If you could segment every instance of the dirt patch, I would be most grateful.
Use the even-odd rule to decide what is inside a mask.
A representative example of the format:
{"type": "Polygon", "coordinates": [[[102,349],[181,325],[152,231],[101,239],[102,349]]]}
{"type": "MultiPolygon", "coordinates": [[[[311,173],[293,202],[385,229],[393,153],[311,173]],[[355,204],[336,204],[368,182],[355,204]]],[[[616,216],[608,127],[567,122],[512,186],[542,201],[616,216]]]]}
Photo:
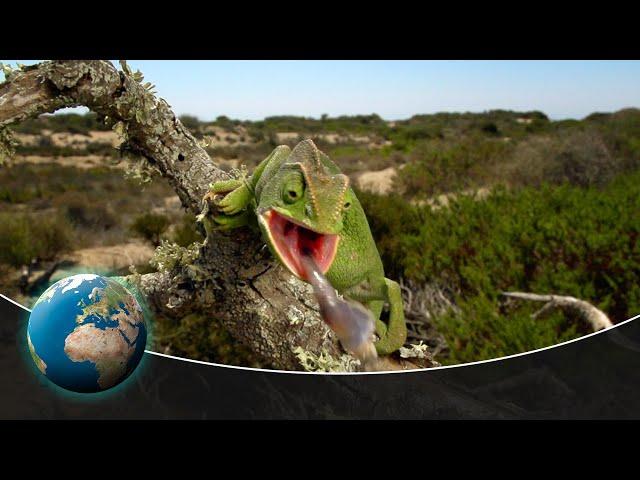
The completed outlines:
{"type": "Polygon", "coordinates": [[[34,164],[54,164],[67,167],[74,167],[80,169],[90,169],[98,167],[105,167],[123,169],[127,168],[126,162],[121,162],[116,164],[112,161],[111,157],[98,155],[62,156],[56,157],[50,156],[28,155],[15,155],[16,162],[34,164]]]}
{"type": "Polygon", "coordinates": [[[286,144],[297,141],[301,135],[297,132],[279,132],[275,134],[276,140],[278,144],[286,144]]]}
{"type": "Polygon", "coordinates": [[[377,171],[372,171],[364,172],[357,177],[356,184],[360,189],[383,195],[388,193],[391,191],[393,184],[393,179],[397,172],[395,167],[391,167],[377,171]]]}
{"type": "Polygon", "coordinates": [[[282,144],[288,144],[295,143],[301,139],[309,137],[317,141],[333,145],[342,144],[351,144],[366,145],[372,148],[379,148],[385,143],[380,140],[375,140],[371,136],[365,135],[345,135],[337,133],[322,133],[307,135],[302,134],[298,132],[279,132],[275,134],[277,143],[282,144]]]}
{"type": "Polygon", "coordinates": [[[42,135],[31,134],[19,133],[15,133],[14,136],[17,141],[22,145],[27,146],[35,146],[39,145],[42,135]]]}
{"type": "Polygon", "coordinates": [[[118,145],[121,141],[115,132],[111,131],[91,131],[86,134],[81,134],[65,132],[51,133],[50,138],[53,145],[59,147],[69,147],[81,149],[86,147],[89,143],[100,144],[106,144],[114,147],[118,145]]]}
{"type": "Polygon", "coordinates": [[[238,126],[231,130],[216,126],[209,125],[204,128],[203,131],[206,136],[210,138],[211,142],[210,147],[222,147],[248,145],[254,143],[246,128],[242,126],[238,126]]]}
{"type": "Polygon", "coordinates": [[[16,133],[15,137],[23,146],[39,146],[45,139],[49,141],[52,146],[59,147],[67,147],[77,149],[84,149],[90,144],[102,144],[109,145],[115,148],[121,143],[121,140],[115,132],[111,131],[90,131],[86,134],[82,134],[66,132],[58,132],[54,133],[49,130],[42,130],[40,134],[34,134],[16,133]]]}
{"type": "Polygon", "coordinates": [[[486,187],[483,187],[476,190],[465,190],[461,192],[441,194],[430,198],[426,200],[418,200],[412,203],[420,206],[427,205],[436,210],[440,208],[447,207],[449,206],[450,202],[459,196],[463,195],[467,196],[471,196],[476,200],[483,200],[487,198],[491,192],[490,188],[486,187]]]}
{"type": "Polygon", "coordinates": [[[132,265],[137,265],[146,264],[152,257],[155,249],[149,244],[138,241],[132,241],[126,243],[109,246],[93,247],[75,251],[67,256],[66,258],[75,263],[75,267],[85,267],[89,269],[94,269],[98,271],[117,271],[132,265]]]}

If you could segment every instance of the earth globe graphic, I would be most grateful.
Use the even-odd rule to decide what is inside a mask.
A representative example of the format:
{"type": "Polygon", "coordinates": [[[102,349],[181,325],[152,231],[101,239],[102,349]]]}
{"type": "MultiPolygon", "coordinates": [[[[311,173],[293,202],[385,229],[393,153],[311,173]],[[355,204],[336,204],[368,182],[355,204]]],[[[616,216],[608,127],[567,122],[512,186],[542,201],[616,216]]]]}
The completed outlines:
{"type": "Polygon", "coordinates": [[[27,341],[32,358],[40,372],[55,384],[68,390],[85,393],[102,391],[117,385],[130,375],[139,364],[145,348],[147,333],[142,310],[134,296],[122,285],[113,279],[92,274],[80,274],[64,278],[50,286],[39,298],[32,309],[27,330],[27,341]]]}

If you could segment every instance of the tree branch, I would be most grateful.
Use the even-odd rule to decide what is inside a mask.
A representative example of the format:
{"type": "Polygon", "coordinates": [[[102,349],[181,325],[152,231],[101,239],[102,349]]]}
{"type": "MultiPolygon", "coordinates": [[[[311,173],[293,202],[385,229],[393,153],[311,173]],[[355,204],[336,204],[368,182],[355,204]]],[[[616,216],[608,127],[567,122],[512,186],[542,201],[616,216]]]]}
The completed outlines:
{"type": "MultiPolygon", "coordinates": [[[[218,234],[207,239],[196,260],[175,262],[170,268],[152,274],[127,276],[126,281],[144,296],[149,307],[155,312],[175,318],[198,312],[219,318],[232,335],[261,356],[267,366],[285,369],[300,369],[301,365],[295,351],[298,347],[317,356],[323,352],[339,359],[345,355],[334,336],[321,319],[310,286],[296,279],[271,258],[260,239],[243,228],[230,234],[218,234]]],[[[123,136],[127,150],[142,156],[167,179],[178,195],[184,207],[196,215],[202,209],[201,200],[211,182],[228,178],[227,174],[215,166],[205,151],[175,116],[168,103],[155,97],[148,85],[143,85],[141,75],[130,71],[126,65],[119,72],[109,61],[54,61],[45,62],[13,72],[0,87],[0,129],[14,123],[62,108],[83,105],[105,118],[106,123],[123,136]]]]}
{"type": "Polygon", "coordinates": [[[612,327],[613,324],[606,314],[588,302],[570,296],[544,295],[522,292],[502,292],[501,295],[505,297],[529,301],[545,302],[544,306],[532,315],[532,318],[537,319],[548,313],[554,309],[559,309],[569,313],[573,313],[590,325],[593,331],[596,331],[612,327]]]}

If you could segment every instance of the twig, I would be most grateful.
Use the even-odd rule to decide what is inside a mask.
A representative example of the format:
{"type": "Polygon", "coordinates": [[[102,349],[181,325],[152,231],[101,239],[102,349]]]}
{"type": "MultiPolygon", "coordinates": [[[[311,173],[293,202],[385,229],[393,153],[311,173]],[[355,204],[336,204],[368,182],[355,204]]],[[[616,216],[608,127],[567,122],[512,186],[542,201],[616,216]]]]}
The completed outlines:
{"type": "Polygon", "coordinates": [[[567,313],[573,313],[589,324],[594,331],[610,328],[613,324],[606,314],[588,302],[569,296],[545,295],[523,292],[501,292],[501,296],[527,301],[545,302],[545,305],[539,310],[530,316],[535,319],[540,318],[554,309],[559,309],[567,313]]]}

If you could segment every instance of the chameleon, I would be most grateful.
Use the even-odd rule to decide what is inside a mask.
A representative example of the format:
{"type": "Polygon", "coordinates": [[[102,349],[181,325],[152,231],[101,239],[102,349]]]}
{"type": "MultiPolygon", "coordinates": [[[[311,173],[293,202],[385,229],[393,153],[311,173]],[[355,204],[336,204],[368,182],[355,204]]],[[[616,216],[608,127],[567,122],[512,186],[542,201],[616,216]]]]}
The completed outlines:
{"type": "Polygon", "coordinates": [[[315,270],[324,275],[333,288],[345,299],[357,302],[370,312],[377,339],[374,344],[376,355],[390,355],[405,343],[407,335],[400,287],[397,282],[385,278],[383,266],[365,213],[350,184],[349,179],[328,156],[319,150],[311,139],[305,139],[292,148],[285,145],[276,147],[255,169],[251,175],[212,183],[204,199],[213,203],[215,208],[207,211],[205,230],[227,230],[244,226],[258,227],[265,242],[276,259],[298,278],[317,287],[311,276],[315,270]],[[388,320],[382,321],[381,314],[386,301],[389,305],[388,320]]]}

